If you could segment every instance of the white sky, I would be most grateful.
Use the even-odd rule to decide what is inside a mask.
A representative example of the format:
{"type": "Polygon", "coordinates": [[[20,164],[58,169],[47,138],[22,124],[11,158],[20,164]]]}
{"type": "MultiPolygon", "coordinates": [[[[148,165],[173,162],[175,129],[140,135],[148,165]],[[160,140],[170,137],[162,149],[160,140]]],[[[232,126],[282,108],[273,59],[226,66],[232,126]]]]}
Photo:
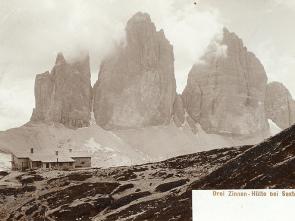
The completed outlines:
{"type": "Polygon", "coordinates": [[[34,104],[34,83],[35,75],[51,69],[54,63],[57,52],[63,51],[66,57],[72,57],[79,50],[87,49],[90,53],[92,76],[92,82],[96,82],[100,60],[118,43],[124,38],[124,28],[127,20],[138,11],[148,12],[158,29],[164,29],[165,35],[174,46],[175,62],[175,70],[178,92],[182,91],[186,84],[187,75],[191,67],[202,54],[213,36],[225,26],[230,30],[236,32],[243,40],[248,49],[255,53],[264,65],[270,80],[277,80],[283,82],[295,97],[295,46],[294,42],[295,0],[289,0],[167,0],[48,0],[44,1],[32,0],[0,0],[0,130],[20,126],[29,120],[34,104]]]}

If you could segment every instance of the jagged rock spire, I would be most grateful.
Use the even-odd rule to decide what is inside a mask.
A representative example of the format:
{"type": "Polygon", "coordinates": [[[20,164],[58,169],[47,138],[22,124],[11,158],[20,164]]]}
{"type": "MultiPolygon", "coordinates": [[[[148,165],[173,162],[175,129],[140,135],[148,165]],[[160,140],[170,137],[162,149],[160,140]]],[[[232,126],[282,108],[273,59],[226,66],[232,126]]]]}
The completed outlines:
{"type": "Polygon", "coordinates": [[[65,64],[66,62],[66,61],[62,53],[60,51],[57,55],[55,65],[65,64]]]}
{"type": "Polygon", "coordinates": [[[126,29],[126,46],[119,48],[117,52],[111,57],[107,58],[102,62],[98,78],[94,91],[94,113],[97,124],[107,129],[126,128],[131,128],[166,124],[170,122],[176,90],[176,86],[174,72],[174,64],[173,47],[165,37],[162,31],[157,31],[148,14],[139,12],[134,15],[127,23],[126,29]]]}
{"type": "Polygon", "coordinates": [[[62,53],[58,53],[55,64],[51,72],[52,73],[46,72],[36,76],[35,85],[35,107],[31,119],[32,121],[53,122],[61,123],[69,127],[75,128],[89,125],[91,108],[92,108],[92,91],[90,80],[90,75],[89,56],[78,58],[71,62],[66,62],[66,61],[62,53]]]}
{"type": "Polygon", "coordinates": [[[182,95],[186,110],[193,119],[203,127],[203,129],[209,133],[232,134],[246,136],[268,130],[268,126],[264,108],[265,94],[267,82],[267,77],[263,66],[253,53],[249,52],[243,44],[242,40],[234,33],[228,31],[225,27],[223,33],[223,38],[212,43],[203,57],[201,62],[194,65],[190,71],[186,87],[182,95]]]}
{"type": "Polygon", "coordinates": [[[289,91],[282,83],[276,82],[272,82],[267,85],[266,95],[265,110],[266,108],[267,117],[277,124],[281,129],[285,129],[291,126],[295,123],[295,102],[292,97],[289,91]]]}

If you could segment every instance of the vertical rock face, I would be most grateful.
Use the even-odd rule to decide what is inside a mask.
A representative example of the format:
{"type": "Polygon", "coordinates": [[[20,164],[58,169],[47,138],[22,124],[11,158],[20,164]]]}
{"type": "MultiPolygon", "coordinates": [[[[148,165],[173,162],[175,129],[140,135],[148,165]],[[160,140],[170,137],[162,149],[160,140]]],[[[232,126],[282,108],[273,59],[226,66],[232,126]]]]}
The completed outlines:
{"type": "Polygon", "coordinates": [[[267,81],[267,77],[262,65],[256,57],[244,47],[241,39],[233,33],[231,33],[226,29],[223,30],[223,39],[217,43],[212,43],[209,47],[201,62],[193,66],[189,74],[187,85],[182,95],[186,110],[195,122],[200,123],[204,130],[209,133],[229,134],[240,135],[248,135],[267,130],[268,126],[265,114],[264,104],[267,81]]]}
{"type": "Polygon", "coordinates": [[[295,102],[287,88],[281,83],[277,82],[272,82],[267,85],[266,96],[265,106],[267,117],[277,124],[281,129],[285,129],[289,127],[295,123],[295,102]]]}
{"type": "Polygon", "coordinates": [[[94,114],[97,124],[106,129],[113,129],[134,128],[148,126],[165,124],[170,122],[176,90],[176,86],[174,74],[174,64],[173,47],[166,38],[162,30],[157,31],[148,14],[142,13],[136,13],[128,22],[126,28],[126,45],[118,48],[116,52],[102,62],[97,82],[94,87],[94,105],[93,103],[94,114]]]}
{"type": "Polygon", "coordinates": [[[83,56],[83,58],[75,60],[74,62],[68,63],[60,52],[56,59],[55,65],[52,70],[51,73],[47,72],[37,75],[35,81],[35,107],[31,119],[33,121],[56,122],[62,123],[66,126],[73,128],[81,127],[89,125],[91,108],[92,95],[91,90],[90,75],[89,56],[83,56]]]}

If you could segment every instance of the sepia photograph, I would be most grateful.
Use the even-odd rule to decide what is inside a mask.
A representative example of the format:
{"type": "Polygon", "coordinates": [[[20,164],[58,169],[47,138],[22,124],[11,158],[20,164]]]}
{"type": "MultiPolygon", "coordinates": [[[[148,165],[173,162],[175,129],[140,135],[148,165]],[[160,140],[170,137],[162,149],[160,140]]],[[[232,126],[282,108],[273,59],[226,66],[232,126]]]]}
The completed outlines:
{"type": "MultiPolygon", "coordinates": [[[[264,210],[275,211],[272,206],[260,200],[271,197],[277,204],[282,198],[294,200],[279,204],[295,207],[295,159],[295,0],[62,0],[0,0],[0,220],[7,221],[170,221],[210,221],[257,220],[244,215],[242,201],[253,211],[251,205],[264,210]],[[221,215],[226,209],[223,205],[233,210],[232,219],[221,215]]],[[[286,212],[285,217],[281,215],[269,221],[293,220],[286,212]]]]}

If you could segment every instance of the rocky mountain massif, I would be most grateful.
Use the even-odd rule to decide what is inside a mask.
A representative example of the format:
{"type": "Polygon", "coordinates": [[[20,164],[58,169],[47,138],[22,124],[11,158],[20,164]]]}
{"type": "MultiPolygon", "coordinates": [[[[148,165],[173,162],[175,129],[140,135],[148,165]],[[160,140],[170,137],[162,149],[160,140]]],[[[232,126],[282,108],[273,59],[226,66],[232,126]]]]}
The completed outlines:
{"type": "Polygon", "coordinates": [[[97,81],[93,88],[93,110],[92,106],[92,96],[90,90],[90,77],[89,58],[83,58],[79,61],[72,64],[67,63],[61,54],[58,55],[56,63],[51,73],[37,74],[35,87],[36,107],[31,120],[59,122],[67,126],[82,127],[89,125],[90,111],[94,113],[96,124],[107,130],[115,130],[164,125],[168,125],[174,118],[174,123],[180,127],[186,121],[197,134],[197,123],[208,133],[235,136],[253,136],[260,133],[264,137],[269,135],[268,119],[272,120],[284,129],[292,125],[295,121],[295,103],[287,89],[283,85],[276,83],[267,84],[267,76],[263,66],[255,55],[247,50],[242,41],[236,34],[229,32],[225,27],[221,39],[214,39],[199,62],[192,67],[183,93],[176,96],[176,85],[174,73],[174,62],[173,47],[166,38],[163,30],[157,31],[155,25],[148,14],[139,12],[128,21],[125,29],[126,33],[126,43],[121,45],[110,55],[102,61],[97,81]]]}
{"type": "Polygon", "coordinates": [[[0,180],[0,219],[5,220],[137,220],[177,220],[182,221],[191,220],[191,189],[239,189],[252,188],[256,189],[269,188],[289,189],[295,187],[294,181],[295,137],[295,125],[279,134],[255,146],[246,146],[235,148],[226,148],[177,157],[160,162],[127,167],[120,167],[104,169],[94,169],[86,171],[73,172],[61,171],[43,172],[39,171],[23,173],[2,173],[0,180]]]}
{"type": "Polygon", "coordinates": [[[36,104],[30,121],[22,127],[0,132],[0,150],[12,153],[29,151],[33,146],[35,150],[54,151],[59,148],[81,149],[90,152],[93,156],[93,166],[114,166],[163,160],[174,156],[212,149],[258,143],[271,135],[270,126],[276,124],[285,129],[294,123],[295,103],[287,89],[279,83],[267,83],[267,77],[264,68],[255,55],[247,50],[242,41],[237,35],[224,29],[221,38],[213,41],[200,61],[192,67],[187,82],[187,86],[182,94],[176,95],[173,48],[165,36],[163,30],[157,31],[148,14],[139,12],[128,21],[126,27],[126,42],[119,47],[101,63],[98,79],[92,89],[90,82],[89,55],[83,55],[73,60],[67,60],[59,53],[51,73],[47,72],[36,76],[35,89],[36,104]]]}

